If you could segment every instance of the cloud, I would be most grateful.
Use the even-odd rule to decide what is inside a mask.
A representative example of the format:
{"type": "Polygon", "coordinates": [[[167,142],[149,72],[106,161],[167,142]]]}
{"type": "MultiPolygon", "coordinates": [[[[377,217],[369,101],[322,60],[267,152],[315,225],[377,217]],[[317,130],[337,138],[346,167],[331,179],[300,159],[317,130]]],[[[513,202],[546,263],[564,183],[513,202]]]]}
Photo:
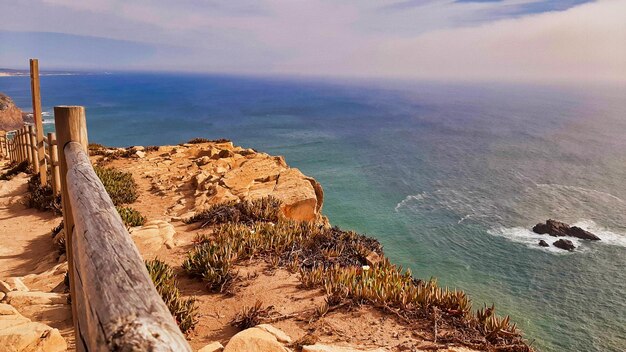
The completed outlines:
{"type": "Polygon", "coordinates": [[[579,5],[586,0],[462,0],[355,0],[338,2],[329,0],[235,0],[226,2],[215,0],[183,0],[175,2],[163,0],[25,0],[18,2],[9,2],[0,13],[0,30],[54,32],[147,43],[152,49],[140,64],[102,59],[102,67],[135,68],[239,73],[302,74],[314,75],[478,80],[575,81],[626,81],[626,29],[622,17],[626,10],[626,0],[603,0],[579,5]],[[171,51],[172,45],[185,50],[171,51]]]}

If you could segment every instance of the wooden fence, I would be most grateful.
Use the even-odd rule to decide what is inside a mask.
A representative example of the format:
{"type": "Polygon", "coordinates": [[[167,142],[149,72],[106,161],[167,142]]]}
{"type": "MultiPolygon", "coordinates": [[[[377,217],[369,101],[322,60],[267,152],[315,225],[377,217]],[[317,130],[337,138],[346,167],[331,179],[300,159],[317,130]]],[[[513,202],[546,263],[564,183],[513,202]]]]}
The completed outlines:
{"type": "Polygon", "coordinates": [[[0,134],[0,152],[13,161],[20,162],[27,161],[34,172],[39,174],[42,185],[50,185],[56,195],[61,193],[72,306],[72,312],[76,334],[76,351],[191,351],[190,347],[154,286],[141,257],[104,187],[97,176],[90,162],[87,149],[88,143],[85,110],[82,106],[55,106],[54,111],[56,133],[43,134],[39,87],[38,64],[34,58],[31,62],[31,83],[35,124],[4,134],[0,134]]]}

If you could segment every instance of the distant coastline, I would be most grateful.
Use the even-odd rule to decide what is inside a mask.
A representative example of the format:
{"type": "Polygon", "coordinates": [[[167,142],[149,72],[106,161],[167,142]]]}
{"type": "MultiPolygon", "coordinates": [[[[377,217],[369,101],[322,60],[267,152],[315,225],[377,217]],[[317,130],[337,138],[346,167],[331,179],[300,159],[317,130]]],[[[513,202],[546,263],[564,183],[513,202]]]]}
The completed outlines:
{"type": "MultiPolygon", "coordinates": [[[[27,70],[20,70],[12,69],[0,68],[0,77],[29,77],[31,73],[27,70]]],[[[84,72],[59,71],[43,71],[39,73],[42,76],[66,76],[84,74],[89,74],[88,72],[82,73],[84,72]]]]}

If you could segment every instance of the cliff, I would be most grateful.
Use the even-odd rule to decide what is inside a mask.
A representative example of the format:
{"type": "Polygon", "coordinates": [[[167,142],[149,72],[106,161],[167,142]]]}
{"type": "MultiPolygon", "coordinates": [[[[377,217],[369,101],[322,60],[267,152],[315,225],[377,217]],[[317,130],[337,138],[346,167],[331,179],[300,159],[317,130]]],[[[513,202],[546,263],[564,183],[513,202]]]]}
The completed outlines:
{"type": "Polygon", "coordinates": [[[11,98],[0,92],[0,130],[8,131],[20,128],[24,125],[23,113],[14,103],[11,98]]]}
{"type": "MultiPolygon", "coordinates": [[[[286,164],[283,158],[236,146],[226,140],[197,139],[182,145],[118,148],[90,145],[90,157],[111,198],[125,196],[118,209],[161,294],[195,351],[218,351],[225,344],[224,352],[245,351],[365,352],[426,351],[434,350],[453,352],[493,351],[530,352],[519,331],[505,318],[496,317],[493,307],[474,311],[465,293],[441,288],[433,281],[419,280],[389,262],[378,240],[330,226],[322,214],[323,192],[318,182],[286,164]],[[159,271],[169,273],[169,280],[154,276],[159,271]]],[[[0,181],[0,212],[4,233],[0,241],[0,271],[0,309],[10,313],[0,317],[0,345],[29,340],[51,346],[37,351],[53,352],[73,349],[73,327],[64,278],[67,270],[63,230],[59,231],[60,216],[26,207],[36,192],[27,188],[28,175],[20,174],[7,181],[0,181]],[[12,329],[12,321],[33,322],[33,331],[12,329]]],[[[0,161],[0,174],[9,168],[5,161],[0,161]]]]}

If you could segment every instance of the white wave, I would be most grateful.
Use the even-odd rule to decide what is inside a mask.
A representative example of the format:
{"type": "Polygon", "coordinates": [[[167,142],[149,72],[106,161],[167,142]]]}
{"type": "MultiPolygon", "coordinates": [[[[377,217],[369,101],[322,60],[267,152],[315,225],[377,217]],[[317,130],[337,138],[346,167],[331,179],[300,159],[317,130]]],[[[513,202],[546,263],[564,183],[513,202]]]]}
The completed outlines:
{"type": "Polygon", "coordinates": [[[54,124],[55,122],[55,120],[53,119],[43,119],[42,124],[54,124]]]}
{"type": "Polygon", "coordinates": [[[514,242],[525,244],[529,248],[549,252],[553,254],[568,254],[585,251],[585,247],[580,246],[582,240],[575,238],[568,238],[577,248],[572,252],[560,249],[552,245],[558,238],[549,236],[537,234],[526,228],[522,227],[513,227],[511,228],[501,227],[488,230],[487,232],[492,235],[502,237],[514,242]],[[542,239],[549,243],[550,247],[541,247],[538,243],[542,239]]]}
{"type": "Polygon", "coordinates": [[[394,210],[397,212],[403,207],[404,207],[409,203],[412,201],[420,201],[424,199],[426,195],[426,192],[422,192],[422,193],[414,195],[409,195],[395,206],[394,210]]]}
{"type": "Polygon", "coordinates": [[[44,117],[48,117],[52,116],[52,112],[47,111],[43,111],[45,112],[42,112],[42,116],[44,117]]]}
{"type": "Polygon", "coordinates": [[[621,233],[610,230],[597,224],[591,220],[581,220],[572,224],[572,226],[577,226],[597,235],[602,240],[596,243],[617,246],[626,247],[626,233],[621,233]]]}
{"type": "MultiPolygon", "coordinates": [[[[554,253],[562,254],[571,253],[555,247],[551,244],[558,238],[545,235],[536,234],[528,228],[520,227],[501,227],[488,230],[487,232],[492,235],[506,238],[514,242],[522,243],[533,249],[542,250],[554,253]],[[551,247],[542,247],[537,244],[542,239],[549,243],[551,247]]],[[[590,245],[606,245],[626,247],[626,234],[622,234],[611,231],[597,224],[591,220],[581,220],[572,224],[572,226],[577,226],[593,233],[600,237],[601,241],[587,241],[571,237],[567,237],[576,247],[575,252],[583,252],[589,249],[590,245]]]]}

